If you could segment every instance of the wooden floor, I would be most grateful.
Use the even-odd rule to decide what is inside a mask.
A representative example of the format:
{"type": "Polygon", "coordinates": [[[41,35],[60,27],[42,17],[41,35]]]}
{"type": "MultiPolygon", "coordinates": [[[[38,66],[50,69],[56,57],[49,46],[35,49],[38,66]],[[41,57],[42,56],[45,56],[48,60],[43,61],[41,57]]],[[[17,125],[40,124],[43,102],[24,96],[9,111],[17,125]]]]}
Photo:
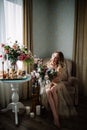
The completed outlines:
{"type": "MultiPolygon", "coordinates": [[[[17,126],[15,126],[15,122],[14,113],[10,110],[6,112],[0,112],[0,130],[57,130],[59,129],[55,127],[53,123],[52,115],[48,113],[44,109],[44,112],[43,110],[41,116],[36,116],[33,118],[29,118],[31,117],[27,116],[25,110],[21,109],[18,115],[19,119],[19,125],[17,126]]],[[[87,99],[82,97],[79,102],[79,104],[77,108],[78,114],[78,116],[69,118],[70,119],[60,119],[61,125],[61,126],[60,130],[86,130],[87,128],[87,99]]],[[[25,101],[24,103],[25,105],[29,105],[29,101],[25,101]]]]}

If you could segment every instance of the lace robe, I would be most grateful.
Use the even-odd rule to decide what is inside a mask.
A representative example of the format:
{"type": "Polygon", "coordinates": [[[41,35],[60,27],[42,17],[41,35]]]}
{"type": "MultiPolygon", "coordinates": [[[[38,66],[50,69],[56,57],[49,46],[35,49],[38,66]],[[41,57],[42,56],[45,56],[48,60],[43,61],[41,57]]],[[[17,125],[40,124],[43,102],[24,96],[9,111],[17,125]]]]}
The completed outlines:
{"type": "MultiPolygon", "coordinates": [[[[63,81],[67,80],[67,67],[65,62],[64,61],[64,65],[61,71],[61,73],[59,73],[59,79],[57,84],[55,85],[57,94],[58,96],[58,114],[61,116],[68,117],[74,115],[78,114],[77,113],[74,106],[73,105],[72,99],[71,98],[69,94],[67,89],[62,81],[65,80],[63,81]]],[[[47,99],[46,90],[46,89],[50,87],[50,83],[48,84],[44,87],[44,89],[42,95],[42,103],[48,110],[49,108],[49,104],[47,99]]],[[[58,67],[57,68],[58,70],[58,67]]]]}

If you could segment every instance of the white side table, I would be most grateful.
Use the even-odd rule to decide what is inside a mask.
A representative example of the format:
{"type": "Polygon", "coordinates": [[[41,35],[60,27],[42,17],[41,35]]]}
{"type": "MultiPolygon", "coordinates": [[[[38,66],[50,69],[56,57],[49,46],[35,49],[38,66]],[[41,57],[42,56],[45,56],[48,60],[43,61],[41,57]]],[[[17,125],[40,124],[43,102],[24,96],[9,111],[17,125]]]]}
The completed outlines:
{"type": "Polygon", "coordinates": [[[6,83],[10,83],[11,87],[12,95],[12,103],[8,104],[7,109],[7,110],[12,109],[12,112],[16,113],[15,114],[15,124],[18,125],[18,116],[19,108],[24,108],[24,105],[20,102],[19,101],[18,88],[19,87],[15,87],[15,83],[18,83],[16,84],[20,83],[27,82],[31,80],[31,75],[28,74],[26,78],[18,79],[0,79],[0,82],[6,83]]]}

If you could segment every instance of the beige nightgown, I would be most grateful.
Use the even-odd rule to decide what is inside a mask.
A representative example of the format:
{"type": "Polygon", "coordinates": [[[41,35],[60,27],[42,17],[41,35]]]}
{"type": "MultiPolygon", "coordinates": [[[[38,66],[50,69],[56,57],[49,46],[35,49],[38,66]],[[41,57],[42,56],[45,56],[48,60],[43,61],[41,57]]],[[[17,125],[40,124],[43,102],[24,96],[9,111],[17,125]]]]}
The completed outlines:
{"type": "MultiPolygon", "coordinates": [[[[71,96],[70,96],[66,87],[63,82],[63,80],[67,80],[67,70],[66,63],[64,63],[64,65],[62,69],[62,73],[60,73],[59,78],[59,80],[57,84],[56,83],[56,88],[57,92],[56,90],[58,97],[58,114],[61,116],[67,117],[75,115],[77,115],[77,113],[72,101],[71,96]]],[[[44,87],[44,89],[42,95],[42,103],[48,110],[49,108],[49,104],[47,98],[46,92],[46,88],[50,87],[50,83],[48,84],[44,87]]]]}

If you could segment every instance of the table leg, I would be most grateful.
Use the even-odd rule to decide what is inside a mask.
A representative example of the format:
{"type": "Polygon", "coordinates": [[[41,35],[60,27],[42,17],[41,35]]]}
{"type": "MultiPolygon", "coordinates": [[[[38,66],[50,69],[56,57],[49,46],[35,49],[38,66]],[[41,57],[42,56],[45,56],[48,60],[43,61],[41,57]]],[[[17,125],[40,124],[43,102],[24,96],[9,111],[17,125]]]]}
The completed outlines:
{"type": "Polygon", "coordinates": [[[8,111],[8,109],[12,109],[12,112],[16,113],[15,114],[15,124],[18,125],[18,116],[19,108],[24,108],[24,106],[21,102],[17,102],[19,101],[18,88],[19,87],[15,87],[11,82],[11,86],[12,96],[12,103],[8,104],[7,109],[8,111]]]}
{"type": "Polygon", "coordinates": [[[17,103],[15,106],[15,124],[18,125],[18,119],[17,108],[17,103]]]}

